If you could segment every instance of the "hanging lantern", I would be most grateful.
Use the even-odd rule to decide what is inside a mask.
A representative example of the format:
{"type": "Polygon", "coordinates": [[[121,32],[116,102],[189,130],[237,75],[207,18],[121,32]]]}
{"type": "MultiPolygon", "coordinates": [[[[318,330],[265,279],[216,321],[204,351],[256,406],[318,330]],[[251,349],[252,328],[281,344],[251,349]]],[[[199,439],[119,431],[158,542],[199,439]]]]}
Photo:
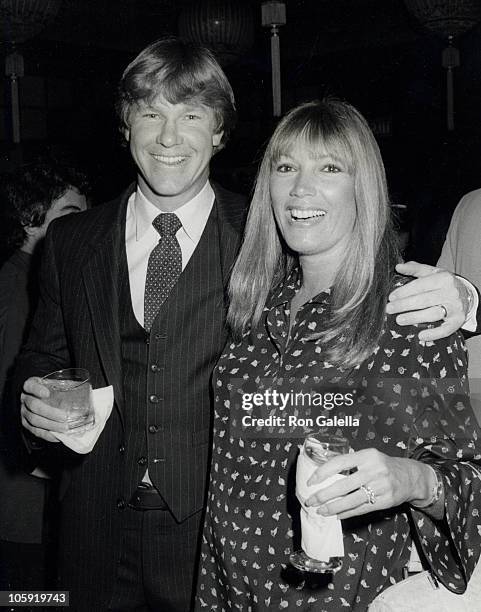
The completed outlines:
{"type": "Polygon", "coordinates": [[[221,63],[225,65],[235,61],[253,45],[254,31],[252,8],[248,2],[236,0],[193,0],[191,4],[182,11],[179,18],[179,35],[184,39],[199,43],[211,49],[216,55],[221,63]]]}
{"type": "Polygon", "coordinates": [[[5,75],[10,78],[11,117],[12,125],[12,139],[15,144],[19,144],[21,139],[20,126],[19,83],[19,79],[24,76],[24,63],[22,55],[16,49],[16,43],[21,43],[37,34],[56,16],[62,0],[0,0],[0,19],[2,40],[11,43],[12,51],[5,59],[5,75]]]}
{"type": "Polygon", "coordinates": [[[286,10],[285,3],[277,0],[263,2],[261,6],[262,26],[266,28],[270,28],[271,36],[271,60],[272,82],[273,106],[273,117],[280,117],[282,112],[281,85],[280,56],[279,26],[280,27],[286,24],[286,10]]]}
{"type": "Polygon", "coordinates": [[[443,67],[447,69],[447,126],[450,131],[454,130],[454,93],[453,70],[460,65],[460,58],[459,51],[453,44],[454,37],[461,35],[476,25],[481,18],[481,2],[477,0],[404,0],[408,9],[424,27],[448,40],[449,46],[443,51],[442,60],[443,67]]]}
{"type": "Polygon", "coordinates": [[[461,35],[473,27],[481,17],[481,3],[477,0],[405,0],[406,7],[422,25],[433,32],[444,37],[461,35]]]}
{"type": "Polygon", "coordinates": [[[0,0],[0,19],[2,40],[19,43],[31,38],[40,32],[56,16],[62,0],[0,0]]]}

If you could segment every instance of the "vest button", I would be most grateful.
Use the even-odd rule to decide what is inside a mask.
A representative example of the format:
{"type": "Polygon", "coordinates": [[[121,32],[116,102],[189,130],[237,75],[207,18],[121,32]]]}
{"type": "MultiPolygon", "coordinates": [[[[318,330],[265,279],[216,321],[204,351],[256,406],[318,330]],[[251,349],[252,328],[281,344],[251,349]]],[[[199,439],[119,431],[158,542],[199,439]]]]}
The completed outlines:
{"type": "Polygon", "coordinates": [[[121,510],[125,509],[126,505],[126,503],[124,499],[123,498],[119,498],[117,501],[117,507],[120,511],[121,510]]]}
{"type": "Polygon", "coordinates": [[[160,398],[156,395],[150,395],[149,397],[149,401],[154,404],[158,403],[160,402],[162,398],[160,398]]]}
{"type": "Polygon", "coordinates": [[[154,434],[158,432],[160,428],[159,427],[158,425],[153,424],[148,427],[148,431],[152,434],[154,434]]]}
{"type": "Polygon", "coordinates": [[[152,372],[157,372],[159,371],[159,367],[158,365],[154,363],[155,364],[151,364],[150,368],[152,372]]]}
{"type": "Polygon", "coordinates": [[[147,463],[147,458],[143,456],[138,458],[137,463],[142,466],[145,466],[147,463]]]}
{"type": "Polygon", "coordinates": [[[122,444],[118,446],[119,453],[124,453],[125,451],[125,446],[122,444]]]}
{"type": "Polygon", "coordinates": [[[145,344],[148,345],[150,344],[150,339],[151,338],[147,337],[145,339],[145,344]]]}

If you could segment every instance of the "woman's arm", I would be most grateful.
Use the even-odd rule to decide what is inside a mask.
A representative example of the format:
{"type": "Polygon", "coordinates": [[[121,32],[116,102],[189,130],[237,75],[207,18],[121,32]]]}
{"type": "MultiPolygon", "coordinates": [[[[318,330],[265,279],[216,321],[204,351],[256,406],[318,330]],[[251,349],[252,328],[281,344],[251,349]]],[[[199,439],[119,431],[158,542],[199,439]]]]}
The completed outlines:
{"type": "MultiPolygon", "coordinates": [[[[320,505],[319,512],[326,514],[336,514],[342,519],[388,508],[411,513],[415,530],[426,558],[440,581],[453,591],[463,592],[477,561],[481,547],[481,522],[478,515],[481,504],[481,480],[477,472],[481,459],[481,433],[469,403],[466,369],[466,352],[460,334],[435,342],[419,343],[415,327],[402,334],[402,328],[391,325],[386,345],[380,348],[379,355],[385,349],[398,357],[384,378],[377,379],[374,365],[372,385],[374,389],[372,407],[369,401],[358,410],[365,421],[376,423],[374,430],[363,432],[363,439],[372,439],[374,448],[368,448],[332,459],[318,469],[310,483],[321,482],[332,474],[355,469],[350,475],[313,495],[308,502],[312,505],[320,505]],[[383,442],[392,439],[391,448],[383,442]],[[439,493],[436,476],[440,479],[439,493]]],[[[375,363],[385,363],[383,357],[375,363]]]]}
{"type": "Polygon", "coordinates": [[[335,457],[318,468],[308,482],[309,486],[319,484],[331,476],[344,472],[351,472],[350,475],[313,494],[305,503],[309,506],[319,506],[318,513],[327,516],[337,515],[341,519],[364,515],[371,512],[399,506],[407,502],[417,507],[438,520],[444,517],[444,488],[435,471],[429,464],[403,457],[392,457],[374,448],[369,448],[352,453],[335,457]]]}
{"type": "Polygon", "coordinates": [[[442,520],[445,515],[445,491],[443,479],[439,471],[428,464],[416,462],[430,472],[430,485],[428,489],[428,495],[420,498],[411,499],[410,503],[413,508],[421,510],[435,520],[442,520]]]}

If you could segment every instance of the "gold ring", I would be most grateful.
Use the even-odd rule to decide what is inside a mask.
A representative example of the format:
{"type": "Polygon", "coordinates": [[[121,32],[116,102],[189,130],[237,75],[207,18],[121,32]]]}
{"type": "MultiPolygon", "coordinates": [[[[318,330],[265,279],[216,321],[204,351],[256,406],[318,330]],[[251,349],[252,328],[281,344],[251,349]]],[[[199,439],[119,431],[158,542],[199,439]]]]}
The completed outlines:
{"type": "Polygon", "coordinates": [[[366,485],[361,485],[360,489],[362,489],[364,493],[365,493],[367,498],[367,502],[372,505],[376,503],[376,496],[372,488],[366,485]]]}
{"type": "Polygon", "coordinates": [[[448,313],[446,308],[443,304],[439,304],[439,307],[442,309],[443,313],[442,320],[446,320],[448,313]]]}

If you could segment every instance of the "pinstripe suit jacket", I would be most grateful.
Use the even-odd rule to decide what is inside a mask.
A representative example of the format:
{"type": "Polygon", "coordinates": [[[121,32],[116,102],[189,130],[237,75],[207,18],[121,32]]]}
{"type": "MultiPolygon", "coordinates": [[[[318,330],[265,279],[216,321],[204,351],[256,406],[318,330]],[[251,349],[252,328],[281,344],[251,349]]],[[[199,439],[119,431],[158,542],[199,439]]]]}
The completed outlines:
{"type": "MultiPolygon", "coordinates": [[[[113,384],[115,401],[114,410],[91,454],[78,456],[59,444],[48,445],[46,452],[58,452],[64,468],[64,476],[61,492],[63,499],[61,535],[63,547],[70,551],[67,563],[73,568],[91,563],[97,566],[101,557],[106,567],[115,564],[116,554],[105,542],[118,538],[119,514],[115,506],[119,493],[125,485],[118,450],[125,433],[124,429],[122,372],[119,321],[118,279],[121,253],[125,246],[124,232],[127,201],[133,190],[132,185],[119,199],[85,212],[60,219],[51,224],[45,241],[44,258],[40,279],[40,299],[28,342],[20,357],[16,372],[17,387],[29,376],[38,376],[63,367],[86,367],[90,372],[94,389],[113,384]]],[[[215,185],[222,276],[226,283],[240,243],[246,212],[246,200],[215,185]]],[[[132,492],[124,490],[126,499],[132,492]]]]}

